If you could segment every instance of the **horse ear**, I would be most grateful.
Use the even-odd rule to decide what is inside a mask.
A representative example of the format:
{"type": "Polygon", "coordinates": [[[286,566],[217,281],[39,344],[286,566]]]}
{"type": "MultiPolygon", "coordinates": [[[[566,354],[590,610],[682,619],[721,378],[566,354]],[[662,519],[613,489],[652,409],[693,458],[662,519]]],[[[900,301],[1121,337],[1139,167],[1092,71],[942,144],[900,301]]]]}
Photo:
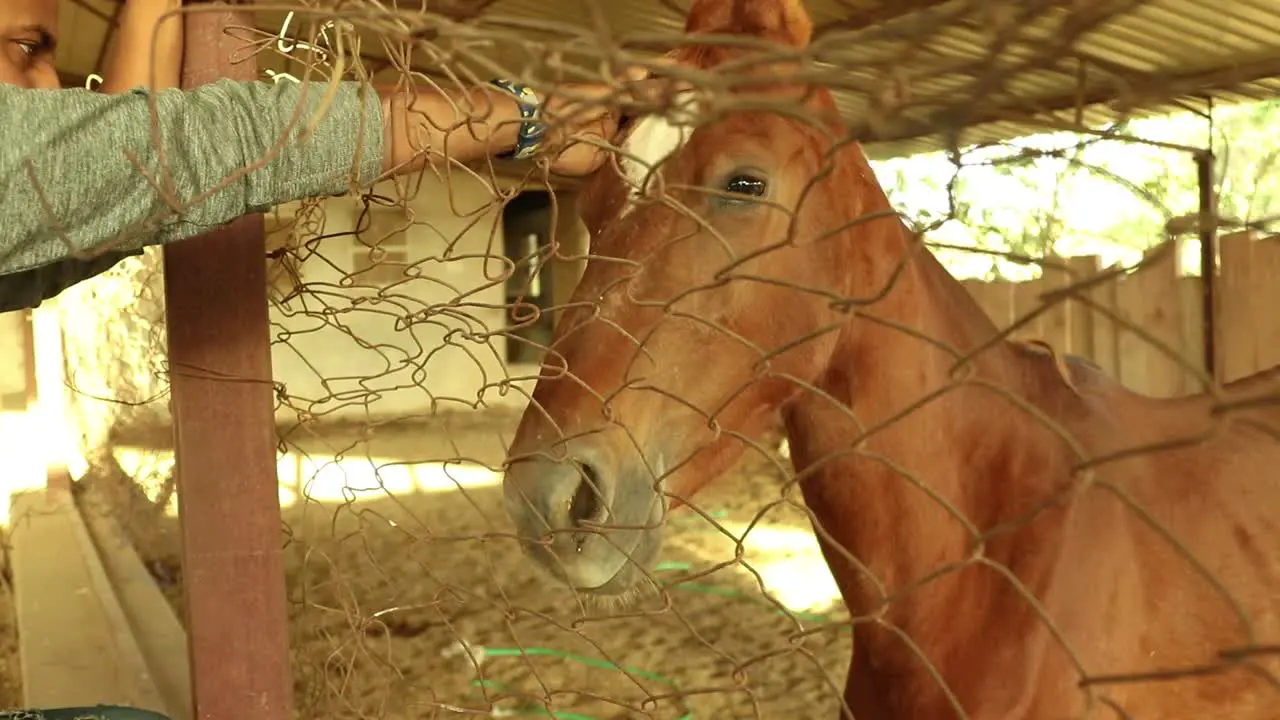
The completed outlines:
{"type": "Polygon", "coordinates": [[[807,46],[812,37],[812,21],[801,0],[694,0],[687,17],[685,32],[747,35],[797,47],[807,46]]]}

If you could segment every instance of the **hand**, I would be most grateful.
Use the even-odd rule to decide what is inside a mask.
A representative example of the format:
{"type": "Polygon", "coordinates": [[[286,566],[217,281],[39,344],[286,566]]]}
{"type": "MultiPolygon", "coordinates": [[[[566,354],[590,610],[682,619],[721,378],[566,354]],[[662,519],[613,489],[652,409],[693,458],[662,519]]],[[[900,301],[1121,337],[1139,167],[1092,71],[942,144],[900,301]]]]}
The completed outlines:
{"type": "Polygon", "coordinates": [[[621,105],[642,102],[658,90],[645,68],[628,68],[616,84],[579,84],[562,86],[544,100],[542,115],[549,128],[545,137],[546,154],[551,160],[551,171],[561,175],[580,176],[593,172],[603,164],[615,140],[622,115],[621,105]]]}

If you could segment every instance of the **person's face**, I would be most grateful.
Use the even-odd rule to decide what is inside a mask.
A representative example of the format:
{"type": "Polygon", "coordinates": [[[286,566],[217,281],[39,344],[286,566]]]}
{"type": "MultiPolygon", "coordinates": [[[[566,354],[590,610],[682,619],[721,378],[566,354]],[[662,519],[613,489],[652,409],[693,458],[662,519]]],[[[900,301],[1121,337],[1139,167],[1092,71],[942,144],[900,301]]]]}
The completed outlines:
{"type": "Polygon", "coordinates": [[[0,0],[0,82],[27,88],[57,88],[61,85],[53,62],[58,22],[57,0],[0,0]]]}

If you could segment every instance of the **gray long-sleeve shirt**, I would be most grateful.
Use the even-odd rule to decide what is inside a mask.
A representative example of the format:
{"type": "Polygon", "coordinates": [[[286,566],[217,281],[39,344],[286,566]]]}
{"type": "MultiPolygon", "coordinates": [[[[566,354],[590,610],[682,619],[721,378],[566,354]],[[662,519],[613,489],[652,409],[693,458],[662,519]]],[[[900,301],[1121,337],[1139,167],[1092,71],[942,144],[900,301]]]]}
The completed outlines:
{"type": "Polygon", "coordinates": [[[372,182],[383,169],[382,109],[375,93],[357,83],[343,83],[311,135],[298,139],[323,102],[324,84],[220,81],[191,90],[167,90],[154,94],[164,167],[172,181],[173,195],[167,199],[151,182],[163,183],[149,93],[141,90],[110,96],[83,90],[30,90],[0,84],[0,312],[33,307],[71,285],[102,272],[145,246],[193,237],[243,215],[302,198],[343,194],[355,181],[372,182]],[[240,176],[206,199],[190,202],[239,172],[240,176]],[[271,159],[258,169],[242,172],[270,155],[271,159]]]}

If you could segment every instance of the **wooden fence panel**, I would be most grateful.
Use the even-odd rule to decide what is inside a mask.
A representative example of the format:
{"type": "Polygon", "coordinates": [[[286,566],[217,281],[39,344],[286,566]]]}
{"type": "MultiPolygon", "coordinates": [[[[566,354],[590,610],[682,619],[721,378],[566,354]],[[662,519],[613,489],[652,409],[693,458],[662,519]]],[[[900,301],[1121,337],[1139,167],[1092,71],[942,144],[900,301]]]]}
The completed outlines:
{"type": "MultiPolygon", "coordinates": [[[[1048,302],[1050,306],[1041,317],[1039,328],[1039,338],[1064,352],[1072,352],[1070,330],[1072,301],[1058,298],[1047,299],[1037,298],[1036,302],[1042,305],[1048,302]]],[[[1070,286],[1072,282],[1070,269],[1062,258],[1051,258],[1048,265],[1043,268],[1040,286],[1040,295],[1054,292],[1070,286]]]]}
{"type": "MultiPolygon", "coordinates": [[[[1013,339],[1039,339],[1051,343],[1057,350],[1090,358],[1107,373],[1135,391],[1159,397],[1172,397],[1204,391],[1203,280],[1198,276],[1180,276],[1178,250],[1163,245],[1146,252],[1147,264],[1137,271],[1099,283],[1083,294],[1093,306],[1074,298],[1048,311],[1012,334],[1013,339]],[[1134,328],[1164,344],[1168,350],[1156,346],[1134,328]],[[1109,318],[1108,309],[1121,321],[1109,318]]],[[[1220,238],[1220,272],[1216,329],[1222,381],[1228,382],[1280,364],[1280,238],[1257,239],[1254,233],[1237,233],[1220,238]]],[[[1042,306],[1041,295],[1084,280],[1104,271],[1097,256],[1078,256],[1055,261],[1038,280],[1023,283],[964,281],[964,285],[1001,331],[1042,306]]]]}
{"type": "Polygon", "coordinates": [[[1218,294],[1218,306],[1219,320],[1216,331],[1219,343],[1222,368],[1221,381],[1228,382],[1252,374],[1258,366],[1257,339],[1253,325],[1254,315],[1253,289],[1259,285],[1252,257],[1254,243],[1250,233],[1234,233],[1220,238],[1220,278],[1218,294]]]}
{"type": "Polygon", "coordinates": [[[1175,397],[1183,394],[1185,370],[1179,361],[1186,357],[1183,335],[1182,302],[1179,294],[1177,253],[1165,245],[1147,251],[1144,258],[1148,263],[1135,272],[1118,280],[1117,297],[1120,314],[1126,321],[1120,329],[1120,379],[1129,388],[1158,397],[1175,397]],[[1151,339],[1139,335],[1135,329],[1145,332],[1151,339]],[[1165,349],[1153,343],[1151,338],[1163,344],[1165,349]]]}
{"type": "Polygon", "coordinates": [[[1013,284],[1005,282],[985,283],[985,301],[984,308],[1000,330],[1004,329],[1012,323],[1015,317],[1015,300],[1013,292],[1013,284]]]}
{"type": "Polygon", "coordinates": [[[1002,283],[990,283],[975,279],[968,279],[961,282],[969,294],[979,305],[987,315],[991,317],[999,326],[999,322],[994,316],[992,309],[992,298],[1001,288],[1002,283]]]}
{"type": "MultiPolygon", "coordinates": [[[[1043,304],[1039,296],[1045,292],[1046,284],[1045,279],[1041,278],[1014,284],[1013,289],[1013,322],[1022,323],[1027,316],[1041,309],[1043,304]]],[[[1020,340],[1044,339],[1043,330],[1047,318],[1042,314],[1034,319],[1019,326],[1017,330],[1010,334],[1010,338],[1020,340]]]]}
{"type": "Polygon", "coordinates": [[[1249,295],[1252,301],[1249,313],[1253,326],[1256,346],[1253,371],[1257,372],[1280,364],[1280,239],[1272,238],[1255,240],[1252,244],[1252,269],[1255,281],[1251,286],[1249,295]]]}
{"type": "MultiPolygon", "coordinates": [[[[1074,296],[1065,304],[1067,321],[1066,338],[1066,352],[1091,359],[1096,353],[1094,334],[1095,311],[1087,304],[1074,296]]],[[[1064,259],[1068,272],[1066,285],[1073,286],[1093,278],[1099,271],[1100,263],[1098,256],[1078,256],[1064,259]]],[[[1089,293],[1082,293],[1087,298],[1089,293]]]]}
{"type": "MultiPolygon", "coordinates": [[[[1120,313],[1117,288],[1119,280],[1113,277],[1094,285],[1090,290],[1088,297],[1092,303],[1090,317],[1093,353],[1089,357],[1101,367],[1103,371],[1112,377],[1120,378],[1120,368],[1119,325],[1114,318],[1120,313]]],[[[1113,268],[1106,268],[1100,272],[1111,272],[1113,268]]]]}
{"type": "Polygon", "coordinates": [[[1183,276],[1178,279],[1178,293],[1181,300],[1183,356],[1189,366],[1184,374],[1183,387],[1183,394],[1192,394],[1209,390],[1205,383],[1206,379],[1211,382],[1212,378],[1201,378],[1206,369],[1204,363],[1204,331],[1203,282],[1199,276],[1183,276]]]}
{"type": "Polygon", "coordinates": [[[962,284],[982,309],[1001,331],[1009,325],[1013,318],[1013,284],[1005,282],[989,282],[973,279],[962,281],[962,284]]]}

